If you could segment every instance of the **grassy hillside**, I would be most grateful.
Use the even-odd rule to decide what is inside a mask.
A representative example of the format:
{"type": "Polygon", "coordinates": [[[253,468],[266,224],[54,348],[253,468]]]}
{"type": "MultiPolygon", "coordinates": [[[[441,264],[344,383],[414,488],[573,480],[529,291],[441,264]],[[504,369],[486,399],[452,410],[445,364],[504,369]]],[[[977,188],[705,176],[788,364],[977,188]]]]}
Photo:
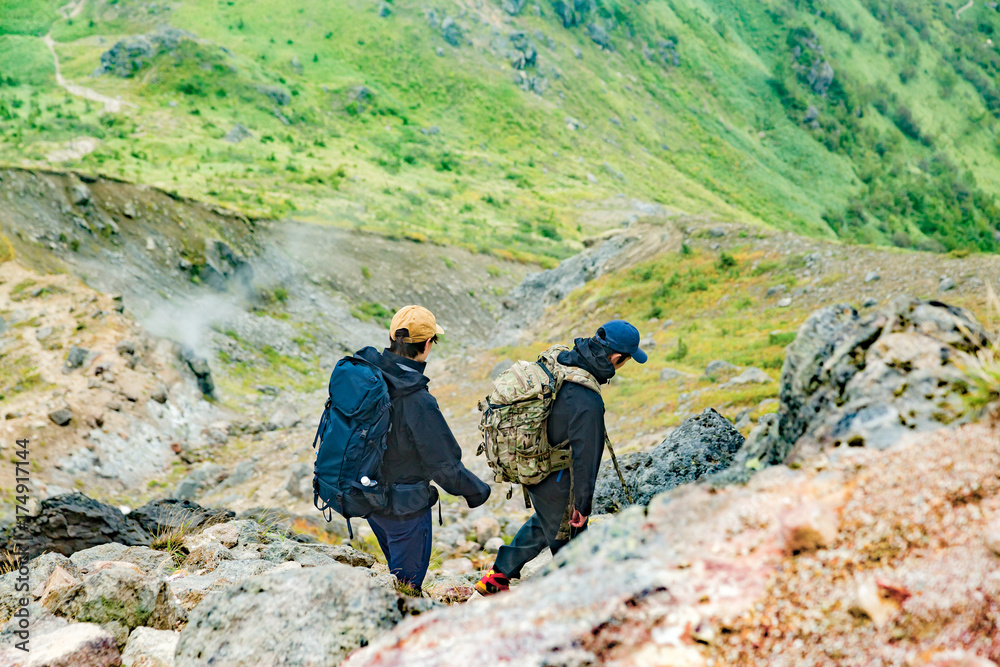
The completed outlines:
{"type": "MultiPolygon", "coordinates": [[[[711,406],[735,422],[743,412],[753,418],[778,409],[779,383],[787,349],[802,324],[818,308],[847,303],[866,316],[901,294],[942,301],[968,309],[992,331],[997,324],[986,287],[1000,278],[1000,268],[994,256],[958,250],[940,257],[892,248],[860,247],[760,230],[747,226],[730,226],[722,238],[710,233],[720,228],[686,221],[677,224],[690,232],[679,252],[670,252],[628,268],[609,272],[576,290],[547,312],[526,345],[493,349],[481,372],[485,376],[500,359],[533,359],[553,342],[589,335],[608,319],[623,318],[638,326],[649,358],[645,365],[628,364],[605,394],[613,438],[641,447],[644,437],[656,434],[711,406]],[[773,382],[729,382],[742,368],[760,368],[773,382]],[[742,367],[706,375],[709,364],[717,359],[742,367]],[[939,278],[947,275],[956,286],[942,291],[939,278]],[[879,278],[868,280],[873,269],[879,278]]],[[[447,404],[460,416],[472,408],[481,391],[462,391],[447,404]]],[[[752,422],[740,426],[748,434],[752,422]]]]}
{"type": "Polygon", "coordinates": [[[371,229],[550,263],[574,251],[580,238],[594,232],[578,222],[579,203],[626,194],[680,209],[828,237],[935,250],[968,247],[993,251],[1000,183],[999,94],[996,82],[1000,59],[991,38],[1000,24],[997,10],[979,2],[956,17],[959,2],[920,5],[878,0],[767,0],[751,3],[728,0],[538,0],[345,2],[325,0],[175,0],[158,4],[134,0],[83,0],[82,6],[59,9],[61,2],[6,0],[0,11],[0,149],[8,163],[68,166],[154,184],[263,215],[285,215],[371,229]],[[65,79],[126,103],[118,114],[59,87],[43,36],[51,32],[65,79]],[[81,135],[101,139],[97,150],[74,159],[53,152],[81,135]],[[251,134],[237,143],[224,139],[237,123],[251,134]]]}

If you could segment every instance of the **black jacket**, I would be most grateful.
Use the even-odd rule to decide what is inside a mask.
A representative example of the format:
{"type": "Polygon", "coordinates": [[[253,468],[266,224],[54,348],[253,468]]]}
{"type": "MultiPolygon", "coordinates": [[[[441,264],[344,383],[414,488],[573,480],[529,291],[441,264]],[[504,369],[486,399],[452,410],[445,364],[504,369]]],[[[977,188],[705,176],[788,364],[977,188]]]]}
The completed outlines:
{"type": "MultiPolygon", "coordinates": [[[[591,513],[594,490],[605,444],[604,402],[600,394],[582,385],[567,382],[562,385],[553,404],[547,425],[547,432],[550,443],[562,443],[568,441],[572,451],[573,497],[574,507],[587,517],[591,513]]],[[[591,373],[600,384],[605,384],[615,375],[615,369],[607,358],[609,351],[594,338],[579,338],[574,341],[574,349],[560,354],[557,359],[561,364],[580,368],[591,373]]]]}
{"type": "Polygon", "coordinates": [[[461,450],[434,398],[427,389],[429,379],[423,374],[426,364],[402,357],[385,349],[381,354],[374,348],[366,346],[355,355],[378,366],[387,384],[391,403],[391,427],[383,460],[382,474],[385,484],[391,488],[391,507],[386,516],[405,519],[418,515],[437,502],[438,492],[428,483],[431,479],[449,494],[465,497],[470,507],[482,505],[489,497],[491,489],[461,463],[461,450]]]}

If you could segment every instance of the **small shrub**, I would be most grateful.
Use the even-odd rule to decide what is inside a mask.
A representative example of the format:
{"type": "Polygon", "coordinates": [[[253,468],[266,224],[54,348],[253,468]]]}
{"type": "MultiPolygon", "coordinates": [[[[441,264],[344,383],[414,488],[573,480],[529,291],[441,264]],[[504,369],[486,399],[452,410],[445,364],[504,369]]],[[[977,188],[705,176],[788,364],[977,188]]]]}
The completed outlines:
{"type": "Polygon", "coordinates": [[[892,236],[892,242],[894,246],[901,248],[906,248],[911,246],[912,242],[908,234],[901,231],[897,231],[892,236]]]}
{"type": "Polygon", "coordinates": [[[716,263],[716,268],[721,271],[729,269],[737,266],[737,261],[732,255],[726,252],[722,252],[716,263]]]}
{"type": "Polygon", "coordinates": [[[796,338],[797,332],[779,332],[773,331],[768,333],[768,341],[769,345],[774,345],[787,346],[796,338]]]}
{"type": "Polygon", "coordinates": [[[554,241],[558,241],[562,239],[561,235],[555,225],[550,223],[538,223],[538,232],[543,237],[554,241]]]}
{"type": "Polygon", "coordinates": [[[689,282],[686,286],[685,289],[688,293],[692,293],[698,291],[708,291],[708,284],[703,280],[700,279],[689,282]]]}
{"type": "Polygon", "coordinates": [[[672,352],[665,357],[666,361],[681,361],[688,355],[688,347],[682,337],[678,337],[677,346],[674,352],[672,352]]]}
{"type": "Polygon", "coordinates": [[[382,305],[376,302],[364,302],[351,309],[351,313],[356,319],[374,322],[388,328],[392,317],[393,313],[382,305]]]}

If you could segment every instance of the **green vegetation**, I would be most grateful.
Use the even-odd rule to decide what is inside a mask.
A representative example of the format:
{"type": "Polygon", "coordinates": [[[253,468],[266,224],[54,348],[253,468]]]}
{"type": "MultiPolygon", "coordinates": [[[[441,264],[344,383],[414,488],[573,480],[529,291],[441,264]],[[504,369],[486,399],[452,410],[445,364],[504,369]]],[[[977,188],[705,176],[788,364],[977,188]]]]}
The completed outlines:
{"type": "Polygon", "coordinates": [[[0,36],[11,35],[26,35],[39,36],[44,35],[59,17],[57,8],[64,4],[61,0],[4,0],[3,6],[0,10],[0,36]]]}
{"type": "Polygon", "coordinates": [[[351,308],[351,315],[360,320],[374,322],[383,326],[388,330],[394,311],[376,302],[363,302],[358,305],[351,308]]]}
{"type": "MultiPolygon", "coordinates": [[[[784,308],[748,297],[778,283],[791,284],[801,257],[778,260],[744,246],[720,255],[690,248],[685,252],[669,253],[631,269],[608,274],[571,293],[558,307],[553,320],[567,319],[572,313],[587,313],[582,329],[595,328],[599,323],[617,316],[635,323],[645,338],[652,338],[656,345],[647,349],[649,360],[645,365],[629,365],[605,396],[609,411],[621,415],[641,416],[634,426],[618,424],[618,437],[636,436],[635,428],[651,431],[679,424],[684,418],[679,409],[690,415],[711,406],[732,419],[742,410],[750,409],[752,418],[778,407],[760,408],[761,400],[778,398],[778,379],[788,344],[793,340],[797,329],[815,306],[809,304],[784,308]],[[723,379],[704,376],[706,365],[717,358],[740,366],[761,368],[776,381],[771,383],[725,386],[723,379]],[[660,373],[668,367],[686,375],[661,382],[660,373]],[[660,323],[668,318],[675,323],[664,330],[660,323]]],[[[535,356],[548,345],[541,342],[529,347],[497,350],[500,357],[527,359],[535,356]]],[[[579,334],[579,330],[564,332],[567,338],[579,334]]]]}
{"type": "MultiPolygon", "coordinates": [[[[400,3],[383,19],[376,4],[294,0],[280,7],[266,0],[235,3],[197,0],[151,9],[140,0],[88,1],[77,18],[61,18],[58,1],[10,0],[0,8],[0,150],[9,163],[48,164],[47,156],[74,136],[100,139],[98,150],[58,165],[105,173],[267,216],[287,215],[376,231],[399,238],[458,244],[473,250],[552,265],[607,223],[580,223],[580,205],[625,194],[688,211],[847,240],[941,251],[962,248],[993,252],[1000,176],[1000,55],[990,45],[1000,27],[1000,12],[979,2],[955,18],[959,3],[895,3],[884,0],[650,0],[599,0],[564,14],[542,1],[542,17],[526,8],[498,38],[479,10],[445,0],[433,9],[400,3]],[[152,53],[124,65],[126,76],[92,76],[104,52],[126,35],[149,34],[152,53]],[[40,37],[51,31],[65,77],[128,104],[117,114],[57,87],[51,55],[40,37]],[[538,58],[512,70],[513,32],[522,30],[538,58]],[[188,31],[198,38],[156,39],[161,25],[188,31]],[[447,40],[440,27],[443,16],[453,17],[462,37],[447,40]],[[606,29],[610,40],[601,47],[587,33],[592,23],[606,29]],[[237,123],[251,132],[238,143],[225,140],[237,123]]],[[[697,292],[711,286],[696,277],[683,288],[697,292]]]]}

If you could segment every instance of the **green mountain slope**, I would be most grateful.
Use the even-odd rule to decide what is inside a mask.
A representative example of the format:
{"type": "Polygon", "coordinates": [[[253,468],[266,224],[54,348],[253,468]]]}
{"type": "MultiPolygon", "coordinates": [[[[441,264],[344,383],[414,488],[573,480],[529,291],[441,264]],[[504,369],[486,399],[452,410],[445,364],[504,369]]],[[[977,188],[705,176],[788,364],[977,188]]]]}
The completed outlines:
{"type": "Polygon", "coordinates": [[[956,17],[959,3],[924,4],[862,0],[647,0],[484,0],[463,2],[274,0],[82,0],[82,4],[8,0],[0,10],[0,153],[9,164],[51,163],[154,184],[263,215],[285,215],[452,243],[527,259],[563,258],[593,231],[578,222],[579,204],[625,194],[694,213],[704,213],[827,237],[937,250],[965,247],[994,251],[1000,187],[998,55],[991,36],[1000,25],[996,4],[977,2],[956,17]],[[111,99],[60,88],[44,36],[50,32],[65,80],[111,99]],[[83,135],[100,139],[96,150],[82,155],[60,149],[83,135]]]}

